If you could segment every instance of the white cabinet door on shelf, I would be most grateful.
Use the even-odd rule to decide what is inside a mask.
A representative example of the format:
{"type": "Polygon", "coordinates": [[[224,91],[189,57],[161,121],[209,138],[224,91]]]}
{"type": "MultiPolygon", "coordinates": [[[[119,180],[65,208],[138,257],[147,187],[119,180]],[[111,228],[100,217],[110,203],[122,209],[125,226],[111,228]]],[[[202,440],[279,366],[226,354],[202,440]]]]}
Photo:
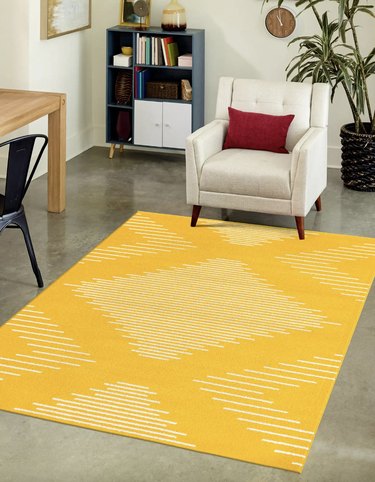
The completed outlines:
{"type": "Polygon", "coordinates": [[[186,104],[173,102],[161,102],[141,100],[135,100],[134,119],[134,144],[138,145],[181,149],[185,149],[185,142],[186,138],[192,131],[192,115],[191,104],[186,104]]]}
{"type": "Polygon", "coordinates": [[[161,102],[135,100],[134,119],[134,144],[138,145],[162,147],[163,133],[163,125],[162,121],[163,117],[163,103],[161,102]]]}
{"type": "Polygon", "coordinates": [[[187,136],[191,134],[192,130],[191,104],[174,103],[168,102],[163,102],[163,147],[175,148],[180,149],[185,149],[185,143],[187,136]]]}

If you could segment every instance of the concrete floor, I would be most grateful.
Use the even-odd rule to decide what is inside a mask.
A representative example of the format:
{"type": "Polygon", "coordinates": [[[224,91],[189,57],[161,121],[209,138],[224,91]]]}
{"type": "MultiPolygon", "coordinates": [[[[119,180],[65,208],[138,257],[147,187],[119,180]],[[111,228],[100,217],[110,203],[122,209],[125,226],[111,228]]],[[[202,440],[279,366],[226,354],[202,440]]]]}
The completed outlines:
{"type": "MultiPolygon", "coordinates": [[[[264,482],[370,482],[375,481],[375,290],[373,286],[351,344],[302,475],[144,441],[82,429],[8,413],[0,412],[0,482],[176,482],[264,482]]],[[[138,152],[119,154],[112,160],[107,159],[107,149],[94,147],[68,163],[67,194],[67,211],[59,215],[46,213],[46,175],[33,182],[25,203],[32,236],[46,287],[105,237],[138,210],[190,215],[190,209],[185,203],[185,175],[183,157],[175,155],[156,155],[138,152]]],[[[323,211],[318,214],[314,209],[306,219],[306,229],[375,237],[375,193],[359,193],[343,188],[338,170],[330,170],[328,187],[323,196],[323,211]]],[[[0,325],[38,293],[21,235],[18,231],[6,230],[0,239],[0,325]]],[[[293,227],[293,218],[248,213],[229,212],[230,220],[293,227]]],[[[222,213],[217,209],[202,209],[203,217],[220,217],[222,213]]]]}

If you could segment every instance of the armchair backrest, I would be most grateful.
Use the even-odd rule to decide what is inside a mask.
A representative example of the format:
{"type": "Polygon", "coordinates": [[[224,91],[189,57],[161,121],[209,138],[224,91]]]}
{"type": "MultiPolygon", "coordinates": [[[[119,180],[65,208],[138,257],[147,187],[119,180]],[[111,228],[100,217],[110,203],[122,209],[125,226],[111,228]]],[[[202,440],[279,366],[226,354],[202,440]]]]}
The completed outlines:
{"type": "Polygon", "coordinates": [[[278,115],[294,114],[295,117],[289,129],[285,147],[290,151],[310,127],[327,127],[328,121],[329,95],[329,84],[318,83],[314,84],[294,82],[278,82],[250,79],[236,79],[229,77],[220,77],[216,109],[216,119],[223,119],[228,120],[228,106],[242,111],[278,115]]]}

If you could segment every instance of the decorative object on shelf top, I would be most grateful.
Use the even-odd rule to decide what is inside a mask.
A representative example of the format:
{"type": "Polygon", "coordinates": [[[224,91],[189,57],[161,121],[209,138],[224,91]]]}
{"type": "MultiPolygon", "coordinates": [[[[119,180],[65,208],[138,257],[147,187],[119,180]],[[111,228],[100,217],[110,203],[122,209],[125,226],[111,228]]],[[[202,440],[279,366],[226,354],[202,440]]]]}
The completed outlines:
{"type": "Polygon", "coordinates": [[[132,27],[138,30],[144,30],[148,28],[150,24],[150,20],[151,0],[120,0],[120,25],[125,26],[132,27]]]}
{"type": "Polygon", "coordinates": [[[142,20],[143,19],[149,15],[149,10],[147,0],[134,0],[133,3],[134,12],[139,18],[139,25],[138,29],[142,30],[148,27],[144,26],[142,20]]]}
{"type": "Polygon", "coordinates": [[[163,30],[168,31],[182,31],[186,30],[187,23],[186,22],[186,12],[184,7],[176,0],[171,0],[165,8],[163,9],[161,26],[163,30]]]}

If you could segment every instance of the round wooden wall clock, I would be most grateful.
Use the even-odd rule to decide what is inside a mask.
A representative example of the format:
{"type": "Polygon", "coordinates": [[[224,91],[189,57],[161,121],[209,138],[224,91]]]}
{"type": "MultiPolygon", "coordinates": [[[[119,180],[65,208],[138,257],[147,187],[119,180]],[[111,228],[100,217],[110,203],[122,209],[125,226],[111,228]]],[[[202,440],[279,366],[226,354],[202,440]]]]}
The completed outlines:
{"type": "Polygon", "coordinates": [[[296,19],[294,14],[291,10],[281,7],[270,9],[270,11],[266,14],[265,23],[267,29],[270,34],[278,38],[284,38],[290,36],[294,32],[296,25],[296,19]]]}

